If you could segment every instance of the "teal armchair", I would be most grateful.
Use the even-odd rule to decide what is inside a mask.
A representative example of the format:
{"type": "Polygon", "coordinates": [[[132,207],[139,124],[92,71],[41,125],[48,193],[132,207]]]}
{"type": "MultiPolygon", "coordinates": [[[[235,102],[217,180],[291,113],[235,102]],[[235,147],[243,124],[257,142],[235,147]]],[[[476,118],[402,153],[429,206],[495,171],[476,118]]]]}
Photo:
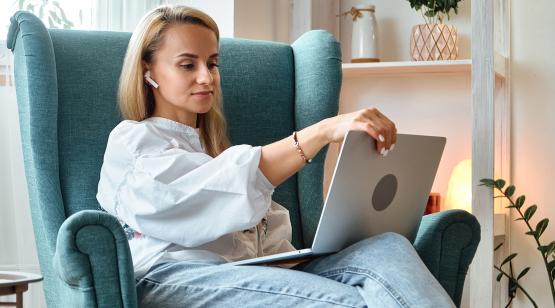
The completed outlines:
{"type": "MultiPolygon", "coordinates": [[[[137,307],[136,291],[130,252],[126,237],[116,218],[102,211],[95,198],[101,165],[109,132],[121,121],[116,102],[117,84],[130,33],[46,29],[42,22],[31,13],[19,12],[12,17],[7,46],[14,53],[15,77],[24,160],[34,230],[47,303],[51,307],[137,307]]],[[[232,144],[263,145],[287,136],[292,132],[337,113],[341,81],[341,58],[339,45],[329,33],[320,30],[308,32],[291,45],[271,42],[225,38],[221,40],[221,72],[224,108],[232,144]]],[[[465,276],[479,241],[479,225],[473,216],[463,211],[449,211],[425,216],[414,244],[423,261],[456,303],[460,303],[465,276]]],[[[289,209],[294,233],[293,242],[296,247],[306,247],[311,245],[323,201],[322,183],[326,148],[318,154],[311,164],[277,188],[272,198],[289,209]]]]}

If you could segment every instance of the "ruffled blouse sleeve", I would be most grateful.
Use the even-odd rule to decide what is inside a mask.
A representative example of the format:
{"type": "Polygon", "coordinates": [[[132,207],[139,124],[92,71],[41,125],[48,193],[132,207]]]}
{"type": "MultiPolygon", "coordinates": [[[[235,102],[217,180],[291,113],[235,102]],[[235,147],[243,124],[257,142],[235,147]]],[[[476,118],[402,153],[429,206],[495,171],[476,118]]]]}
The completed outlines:
{"type": "Polygon", "coordinates": [[[262,173],[258,167],[262,148],[245,145],[238,145],[229,148],[214,158],[204,153],[184,150],[174,139],[169,139],[142,122],[124,121],[113,130],[109,138],[100,177],[97,199],[103,208],[116,216],[138,232],[186,247],[195,247],[214,240],[226,234],[255,226],[262,219],[269,208],[274,187],[262,173]]]}

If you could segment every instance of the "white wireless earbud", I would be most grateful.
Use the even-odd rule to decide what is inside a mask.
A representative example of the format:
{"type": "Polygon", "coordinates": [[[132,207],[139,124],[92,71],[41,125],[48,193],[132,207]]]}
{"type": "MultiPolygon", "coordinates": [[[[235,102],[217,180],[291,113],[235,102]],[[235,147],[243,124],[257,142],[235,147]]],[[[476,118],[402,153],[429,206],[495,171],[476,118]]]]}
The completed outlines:
{"type": "Polygon", "coordinates": [[[144,79],[145,78],[147,82],[155,88],[158,88],[159,86],[150,76],[150,72],[148,69],[144,75],[144,79]]]}

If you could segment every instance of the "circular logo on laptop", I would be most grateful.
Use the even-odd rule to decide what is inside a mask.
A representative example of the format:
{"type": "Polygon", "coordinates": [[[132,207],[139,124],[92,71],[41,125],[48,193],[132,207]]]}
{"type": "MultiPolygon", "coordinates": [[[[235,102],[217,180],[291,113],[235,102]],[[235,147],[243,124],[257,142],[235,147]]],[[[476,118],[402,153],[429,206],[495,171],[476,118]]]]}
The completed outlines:
{"type": "Polygon", "coordinates": [[[397,191],[398,183],[396,177],[392,174],[387,174],[379,181],[375,188],[373,192],[372,199],[372,204],[375,210],[379,211],[383,211],[390,205],[394,198],[397,191]]]}

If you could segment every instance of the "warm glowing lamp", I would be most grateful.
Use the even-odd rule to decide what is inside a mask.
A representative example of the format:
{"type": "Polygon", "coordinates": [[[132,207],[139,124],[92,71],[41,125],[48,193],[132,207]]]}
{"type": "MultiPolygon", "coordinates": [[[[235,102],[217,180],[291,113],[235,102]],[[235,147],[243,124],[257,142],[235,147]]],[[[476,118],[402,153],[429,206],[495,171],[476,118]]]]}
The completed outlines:
{"type": "Polygon", "coordinates": [[[445,202],[445,206],[450,209],[462,209],[471,212],[472,192],[472,187],[471,168],[472,164],[469,158],[458,163],[453,170],[449,180],[447,194],[445,202]]]}

